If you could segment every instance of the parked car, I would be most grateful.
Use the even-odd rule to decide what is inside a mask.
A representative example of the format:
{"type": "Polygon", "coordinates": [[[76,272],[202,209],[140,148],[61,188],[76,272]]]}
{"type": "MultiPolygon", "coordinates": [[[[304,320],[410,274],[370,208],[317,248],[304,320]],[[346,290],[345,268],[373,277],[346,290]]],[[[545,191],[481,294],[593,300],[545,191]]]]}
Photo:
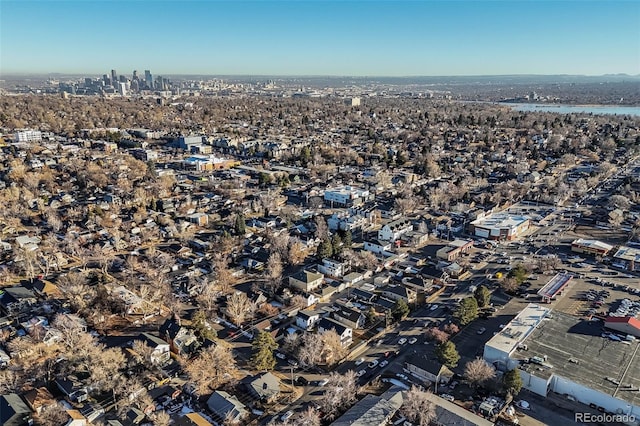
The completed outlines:
{"type": "Polygon", "coordinates": [[[281,421],[285,422],[294,415],[294,412],[291,410],[289,410],[283,414],[280,419],[281,421]]]}
{"type": "Polygon", "coordinates": [[[359,358],[359,359],[355,361],[355,365],[358,366],[365,362],[365,359],[363,358],[359,358]]]}
{"type": "Polygon", "coordinates": [[[440,397],[448,401],[453,402],[455,401],[455,399],[452,395],[444,393],[440,395],[440,397]]]}
{"type": "Polygon", "coordinates": [[[417,342],[417,338],[413,337],[409,339],[408,342],[410,344],[415,344],[417,342]]]}
{"type": "Polygon", "coordinates": [[[485,327],[481,327],[477,332],[478,336],[479,335],[483,334],[486,330],[486,328],[485,327]]]}
{"type": "Polygon", "coordinates": [[[403,345],[406,343],[407,343],[407,339],[405,338],[401,338],[398,340],[398,344],[403,345]]]}
{"type": "Polygon", "coordinates": [[[384,361],[381,361],[379,365],[381,369],[382,368],[383,368],[387,366],[388,365],[388,361],[386,360],[382,360],[384,361]]]}
{"type": "Polygon", "coordinates": [[[364,375],[365,373],[366,375],[366,370],[365,369],[358,371],[356,374],[357,377],[360,377],[364,375]]]}
{"type": "Polygon", "coordinates": [[[379,362],[376,360],[373,361],[368,364],[368,368],[372,369],[376,367],[377,367],[379,362]]]}

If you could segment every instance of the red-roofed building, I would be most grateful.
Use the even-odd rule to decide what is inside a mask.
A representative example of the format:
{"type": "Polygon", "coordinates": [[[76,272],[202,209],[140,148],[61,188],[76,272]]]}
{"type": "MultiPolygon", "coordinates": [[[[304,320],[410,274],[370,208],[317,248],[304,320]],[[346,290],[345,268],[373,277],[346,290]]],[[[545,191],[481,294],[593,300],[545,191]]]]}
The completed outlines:
{"type": "Polygon", "coordinates": [[[605,323],[605,327],[625,334],[640,337],[640,320],[634,317],[607,317],[605,323]]]}

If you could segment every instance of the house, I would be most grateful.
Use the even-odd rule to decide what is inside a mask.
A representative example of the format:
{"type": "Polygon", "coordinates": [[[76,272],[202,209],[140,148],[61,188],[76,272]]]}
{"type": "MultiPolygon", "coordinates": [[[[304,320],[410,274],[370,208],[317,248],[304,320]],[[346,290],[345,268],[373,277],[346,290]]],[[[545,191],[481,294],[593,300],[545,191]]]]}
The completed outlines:
{"type": "Polygon", "coordinates": [[[365,251],[371,252],[375,254],[381,254],[384,256],[391,256],[394,254],[391,252],[392,248],[392,244],[388,242],[380,241],[364,241],[363,247],[365,251]]]}
{"type": "Polygon", "coordinates": [[[452,402],[446,400],[432,393],[426,393],[425,398],[429,400],[433,405],[435,410],[435,418],[431,423],[435,425],[449,425],[472,426],[492,426],[494,423],[471,412],[452,402]]]}
{"type": "Polygon", "coordinates": [[[194,412],[185,415],[179,418],[174,424],[177,426],[213,426],[213,424],[204,418],[201,414],[194,412]]]}
{"type": "Polygon", "coordinates": [[[413,352],[405,361],[405,368],[413,375],[426,383],[448,383],[454,375],[454,373],[436,359],[431,357],[426,353],[413,352]]]}
{"type": "Polygon", "coordinates": [[[199,226],[207,226],[209,217],[206,213],[201,213],[197,212],[187,216],[187,220],[190,222],[195,224],[199,226]]]}
{"type": "Polygon", "coordinates": [[[303,330],[311,330],[320,319],[319,313],[309,310],[300,310],[296,316],[296,326],[303,330]]]}
{"type": "Polygon", "coordinates": [[[236,397],[224,391],[214,391],[207,401],[207,406],[211,412],[219,418],[231,422],[239,422],[250,414],[249,413],[245,405],[240,402],[236,397]]]}
{"type": "Polygon", "coordinates": [[[327,276],[336,277],[338,278],[343,276],[345,270],[345,266],[342,262],[332,259],[324,258],[326,259],[322,259],[322,263],[317,266],[318,271],[323,274],[327,276]]]}
{"type": "Polygon", "coordinates": [[[402,388],[398,386],[393,386],[380,396],[371,394],[367,395],[355,404],[335,421],[330,426],[382,426],[391,424],[391,419],[402,406],[403,400],[402,388]]]}
{"type": "Polygon", "coordinates": [[[350,207],[357,206],[362,204],[371,198],[371,194],[368,190],[352,187],[348,185],[329,189],[326,189],[324,193],[324,200],[326,204],[332,207],[350,207]]]}
{"type": "Polygon", "coordinates": [[[278,378],[271,373],[267,372],[250,380],[246,385],[249,391],[249,393],[264,402],[273,402],[280,394],[280,384],[278,378]]]}
{"type": "Polygon", "coordinates": [[[37,414],[39,414],[46,407],[52,404],[56,404],[56,401],[52,394],[44,387],[38,387],[30,390],[23,395],[24,399],[31,410],[37,414]]]}
{"type": "Polygon", "coordinates": [[[29,311],[32,305],[36,304],[37,300],[34,292],[22,286],[17,286],[13,287],[7,287],[0,290],[0,306],[7,315],[12,315],[29,311]]]}
{"type": "Polygon", "coordinates": [[[342,346],[345,347],[349,346],[352,342],[352,334],[353,330],[349,327],[344,325],[336,320],[329,318],[322,318],[318,323],[318,332],[323,333],[332,330],[336,332],[340,338],[342,346]]]}
{"type": "Polygon", "coordinates": [[[199,343],[197,338],[192,330],[181,326],[175,320],[167,319],[161,326],[159,330],[160,334],[165,341],[169,343],[170,347],[170,350],[179,355],[184,356],[188,356],[194,353],[198,347],[199,343]]]}
{"type": "Polygon", "coordinates": [[[382,291],[382,296],[394,301],[403,300],[408,304],[415,303],[417,298],[417,293],[416,291],[401,285],[387,285],[381,289],[382,291]]]}
{"type": "Polygon", "coordinates": [[[410,220],[405,218],[401,218],[390,222],[384,225],[378,232],[378,240],[395,242],[397,240],[404,234],[413,230],[413,226],[410,220]]]}
{"type": "Polygon", "coordinates": [[[56,379],[55,383],[58,388],[71,402],[75,402],[80,403],[86,401],[88,397],[89,392],[87,388],[83,383],[79,381],[77,377],[71,375],[63,379],[56,379]]]}
{"type": "Polygon", "coordinates": [[[317,289],[323,284],[324,278],[323,274],[305,270],[299,272],[290,276],[289,279],[289,285],[305,292],[309,292],[313,291],[317,289]]]}
{"type": "Polygon", "coordinates": [[[31,424],[31,411],[20,397],[20,396],[14,393],[4,395],[0,395],[0,424],[4,426],[25,426],[31,424]]]}
{"type": "Polygon", "coordinates": [[[151,362],[155,364],[164,364],[170,360],[170,345],[159,337],[146,332],[140,334],[137,339],[147,344],[153,350],[151,354],[151,362]]]}
{"type": "Polygon", "coordinates": [[[353,329],[360,329],[364,328],[366,318],[364,314],[358,310],[342,305],[337,305],[337,310],[333,311],[332,316],[335,320],[353,329]]]}
{"type": "Polygon", "coordinates": [[[71,410],[66,410],[67,416],[68,414],[68,419],[64,426],[86,426],[88,423],[86,418],[80,411],[73,409],[69,409],[71,410]]]}

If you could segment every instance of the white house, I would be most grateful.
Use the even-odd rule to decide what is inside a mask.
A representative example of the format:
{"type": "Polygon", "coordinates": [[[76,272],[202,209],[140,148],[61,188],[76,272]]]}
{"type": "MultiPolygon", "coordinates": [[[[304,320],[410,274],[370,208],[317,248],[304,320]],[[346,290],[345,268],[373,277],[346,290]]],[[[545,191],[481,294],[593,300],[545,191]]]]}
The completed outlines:
{"type": "Polygon", "coordinates": [[[322,259],[322,263],[317,266],[318,271],[323,274],[328,276],[341,278],[344,274],[345,265],[341,262],[334,259],[324,258],[326,259],[322,259]]]}
{"type": "Polygon", "coordinates": [[[347,186],[343,186],[325,190],[324,195],[325,203],[333,207],[350,207],[362,204],[369,199],[371,195],[368,190],[347,186]]]}
{"type": "Polygon", "coordinates": [[[392,221],[384,225],[378,232],[378,239],[382,241],[389,241],[394,242],[400,238],[404,234],[413,230],[412,222],[405,218],[402,218],[397,220],[392,221]]]}
{"type": "Polygon", "coordinates": [[[342,346],[345,347],[349,346],[352,342],[352,335],[353,329],[333,319],[329,318],[322,318],[318,323],[318,332],[323,333],[330,330],[334,330],[340,338],[342,346]]]}
{"type": "Polygon", "coordinates": [[[311,330],[320,319],[320,313],[309,310],[302,310],[297,313],[296,319],[296,326],[303,330],[311,330]]]}

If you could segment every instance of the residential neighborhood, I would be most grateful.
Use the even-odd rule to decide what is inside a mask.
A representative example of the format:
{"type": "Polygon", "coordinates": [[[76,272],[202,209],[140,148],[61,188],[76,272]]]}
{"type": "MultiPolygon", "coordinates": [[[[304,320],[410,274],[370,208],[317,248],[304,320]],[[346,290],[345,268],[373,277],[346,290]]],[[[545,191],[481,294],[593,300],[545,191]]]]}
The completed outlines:
{"type": "Polygon", "coordinates": [[[110,86],[92,79],[64,94],[19,93],[0,97],[0,257],[0,423],[4,425],[405,425],[576,424],[574,413],[610,414],[617,424],[639,425],[640,413],[640,121],[640,116],[522,112],[503,104],[458,102],[443,91],[427,95],[389,84],[295,90],[296,83],[219,84],[155,80],[110,86]]]}

